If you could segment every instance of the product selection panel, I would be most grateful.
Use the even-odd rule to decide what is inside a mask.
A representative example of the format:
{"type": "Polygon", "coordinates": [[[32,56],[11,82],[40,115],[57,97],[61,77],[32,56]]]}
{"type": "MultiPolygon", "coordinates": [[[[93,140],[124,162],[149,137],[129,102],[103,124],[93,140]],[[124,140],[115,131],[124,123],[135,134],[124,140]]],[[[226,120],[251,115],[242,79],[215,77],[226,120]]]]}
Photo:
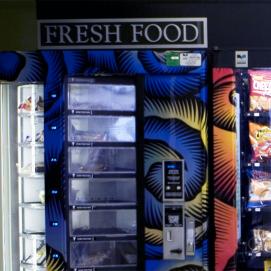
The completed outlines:
{"type": "Polygon", "coordinates": [[[164,201],[183,201],[184,199],[184,180],[183,182],[184,169],[183,160],[179,160],[181,161],[165,161],[164,160],[163,165],[164,183],[163,194],[164,201]]]}
{"type": "Polygon", "coordinates": [[[195,221],[193,217],[184,217],[185,209],[185,202],[184,196],[185,192],[184,177],[184,160],[180,160],[176,161],[163,161],[163,259],[184,260],[186,256],[191,256],[195,255],[195,221]]]}

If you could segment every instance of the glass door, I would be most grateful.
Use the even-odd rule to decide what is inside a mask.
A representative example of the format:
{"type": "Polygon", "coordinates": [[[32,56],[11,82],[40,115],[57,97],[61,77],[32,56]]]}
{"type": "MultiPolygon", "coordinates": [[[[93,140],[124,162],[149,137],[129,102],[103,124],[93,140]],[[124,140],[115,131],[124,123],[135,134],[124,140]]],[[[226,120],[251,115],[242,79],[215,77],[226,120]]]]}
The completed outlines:
{"type": "Polygon", "coordinates": [[[68,159],[67,171],[69,197],[68,201],[69,209],[69,265],[72,270],[78,270],[78,268],[88,268],[92,270],[137,270],[137,249],[138,245],[137,226],[137,167],[136,136],[136,92],[135,85],[129,80],[119,80],[101,77],[88,79],[78,78],[68,78],[68,101],[66,121],[67,132],[66,136],[67,142],[66,152],[68,159]]]}
{"type": "Polygon", "coordinates": [[[1,113],[0,118],[1,164],[0,168],[1,176],[1,249],[2,247],[1,256],[3,260],[1,270],[7,271],[46,270],[45,227],[45,218],[44,207],[45,203],[44,186],[44,154],[43,117],[44,113],[43,92],[43,85],[39,84],[28,84],[22,85],[2,83],[0,86],[0,107],[1,113]]]}

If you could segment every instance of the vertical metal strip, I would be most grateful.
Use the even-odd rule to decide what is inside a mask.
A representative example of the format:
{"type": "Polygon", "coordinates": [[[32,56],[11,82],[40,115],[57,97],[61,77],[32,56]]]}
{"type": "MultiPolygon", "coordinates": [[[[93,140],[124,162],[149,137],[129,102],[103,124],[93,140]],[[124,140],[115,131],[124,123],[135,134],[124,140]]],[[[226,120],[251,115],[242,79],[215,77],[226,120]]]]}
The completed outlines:
{"type": "Polygon", "coordinates": [[[3,269],[0,269],[5,271],[12,270],[12,264],[11,257],[12,253],[11,248],[11,230],[10,225],[12,225],[10,216],[11,212],[10,205],[10,167],[9,163],[10,163],[8,139],[9,131],[8,123],[9,119],[8,113],[9,107],[8,92],[7,85],[2,84],[0,88],[1,93],[0,106],[0,140],[1,150],[0,154],[1,168],[0,167],[1,175],[1,248],[3,264],[3,269]]]}
{"type": "Polygon", "coordinates": [[[241,205],[241,171],[240,173],[241,168],[240,149],[240,137],[241,133],[240,128],[240,94],[236,93],[235,97],[236,111],[236,199],[237,219],[237,240],[239,241],[241,237],[241,210],[242,212],[241,205]]]}
{"type": "Polygon", "coordinates": [[[4,85],[0,84],[0,195],[2,195],[1,197],[0,204],[0,260],[0,270],[5,270],[5,261],[3,252],[4,244],[4,228],[3,209],[4,211],[3,205],[3,183],[4,179],[3,172],[3,164],[4,160],[3,153],[3,144],[2,140],[3,136],[3,123],[2,119],[3,101],[3,86],[4,85]]]}

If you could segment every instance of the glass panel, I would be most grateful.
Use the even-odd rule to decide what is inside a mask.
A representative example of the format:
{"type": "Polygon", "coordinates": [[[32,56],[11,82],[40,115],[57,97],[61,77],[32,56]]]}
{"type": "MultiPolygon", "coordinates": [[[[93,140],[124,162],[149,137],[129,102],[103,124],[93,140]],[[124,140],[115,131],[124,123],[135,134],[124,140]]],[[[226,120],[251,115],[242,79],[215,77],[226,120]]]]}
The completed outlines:
{"type": "Polygon", "coordinates": [[[73,205],[79,204],[102,203],[107,203],[111,204],[116,203],[136,203],[136,183],[135,179],[93,179],[89,180],[85,179],[71,179],[70,182],[71,189],[70,190],[70,204],[73,205]]]}
{"type": "Polygon", "coordinates": [[[21,163],[20,164],[21,168],[19,168],[19,173],[21,174],[25,174],[30,175],[36,173],[43,173],[44,171],[44,149],[42,148],[35,148],[34,153],[32,148],[21,148],[21,152],[20,155],[21,155],[20,159],[21,163]]]}
{"type": "Polygon", "coordinates": [[[18,111],[23,113],[38,112],[43,112],[44,110],[44,96],[43,85],[31,84],[27,85],[23,85],[18,87],[19,96],[19,100],[18,111]]]}
{"type": "Polygon", "coordinates": [[[82,148],[71,147],[69,150],[69,173],[81,173],[104,172],[135,172],[136,168],[136,155],[135,148],[104,148],[100,147],[86,148],[82,148]]]}
{"type": "Polygon", "coordinates": [[[23,227],[22,229],[23,233],[41,233],[41,234],[45,232],[45,213],[44,209],[24,208],[22,208],[22,209],[23,218],[22,216],[23,221],[23,227]]]}
{"type": "Polygon", "coordinates": [[[84,267],[112,266],[117,265],[136,265],[137,261],[137,245],[136,241],[96,241],[98,242],[80,243],[71,243],[71,268],[84,267]]]}
{"type": "Polygon", "coordinates": [[[23,187],[22,194],[22,202],[25,203],[43,203],[43,205],[45,200],[44,183],[44,179],[42,178],[22,178],[22,189],[23,187]]]}
{"type": "Polygon", "coordinates": [[[34,265],[36,265],[44,267],[46,262],[46,247],[45,240],[39,240],[23,238],[22,242],[23,246],[22,255],[23,259],[21,259],[21,262],[25,264],[34,265]]]}
{"type": "Polygon", "coordinates": [[[71,234],[76,236],[81,235],[93,235],[116,234],[136,234],[136,210],[132,209],[128,210],[127,209],[123,210],[110,210],[80,211],[71,211],[72,217],[71,234]]]}
{"type": "Polygon", "coordinates": [[[135,111],[135,85],[127,85],[121,84],[117,85],[111,84],[102,84],[80,83],[70,83],[68,87],[69,87],[69,109],[90,110],[105,110],[128,111],[135,111]]]}
{"type": "Polygon", "coordinates": [[[126,142],[135,142],[135,117],[124,117],[102,116],[89,117],[87,116],[69,116],[69,141],[82,141],[105,142],[119,142],[117,141],[126,142]]]}
{"type": "Polygon", "coordinates": [[[33,119],[28,116],[24,116],[26,117],[20,117],[20,130],[19,139],[18,137],[19,142],[18,143],[26,145],[30,145],[30,143],[43,144],[44,142],[44,123],[43,118],[39,117],[33,119]],[[34,139],[32,138],[33,136],[33,129],[34,131],[34,139]],[[32,123],[32,121],[34,126],[33,128],[32,123]]]}

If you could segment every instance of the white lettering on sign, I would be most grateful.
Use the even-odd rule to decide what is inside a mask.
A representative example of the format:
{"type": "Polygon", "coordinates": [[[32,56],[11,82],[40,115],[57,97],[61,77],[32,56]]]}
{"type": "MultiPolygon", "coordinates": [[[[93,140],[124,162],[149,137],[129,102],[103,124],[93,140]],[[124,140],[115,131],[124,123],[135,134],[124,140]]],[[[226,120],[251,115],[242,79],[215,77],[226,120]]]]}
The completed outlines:
{"type": "Polygon", "coordinates": [[[109,48],[115,45],[115,48],[144,48],[152,47],[157,48],[207,48],[207,18],[172,18],[167,19],[163,18],[159,19],[158,18],[142,19],[136,19],[107,19],[75,20],[43,20],[39,21],[39,28],[40,48],[69,48],[88,48],[104,46],[109,48]]]}

